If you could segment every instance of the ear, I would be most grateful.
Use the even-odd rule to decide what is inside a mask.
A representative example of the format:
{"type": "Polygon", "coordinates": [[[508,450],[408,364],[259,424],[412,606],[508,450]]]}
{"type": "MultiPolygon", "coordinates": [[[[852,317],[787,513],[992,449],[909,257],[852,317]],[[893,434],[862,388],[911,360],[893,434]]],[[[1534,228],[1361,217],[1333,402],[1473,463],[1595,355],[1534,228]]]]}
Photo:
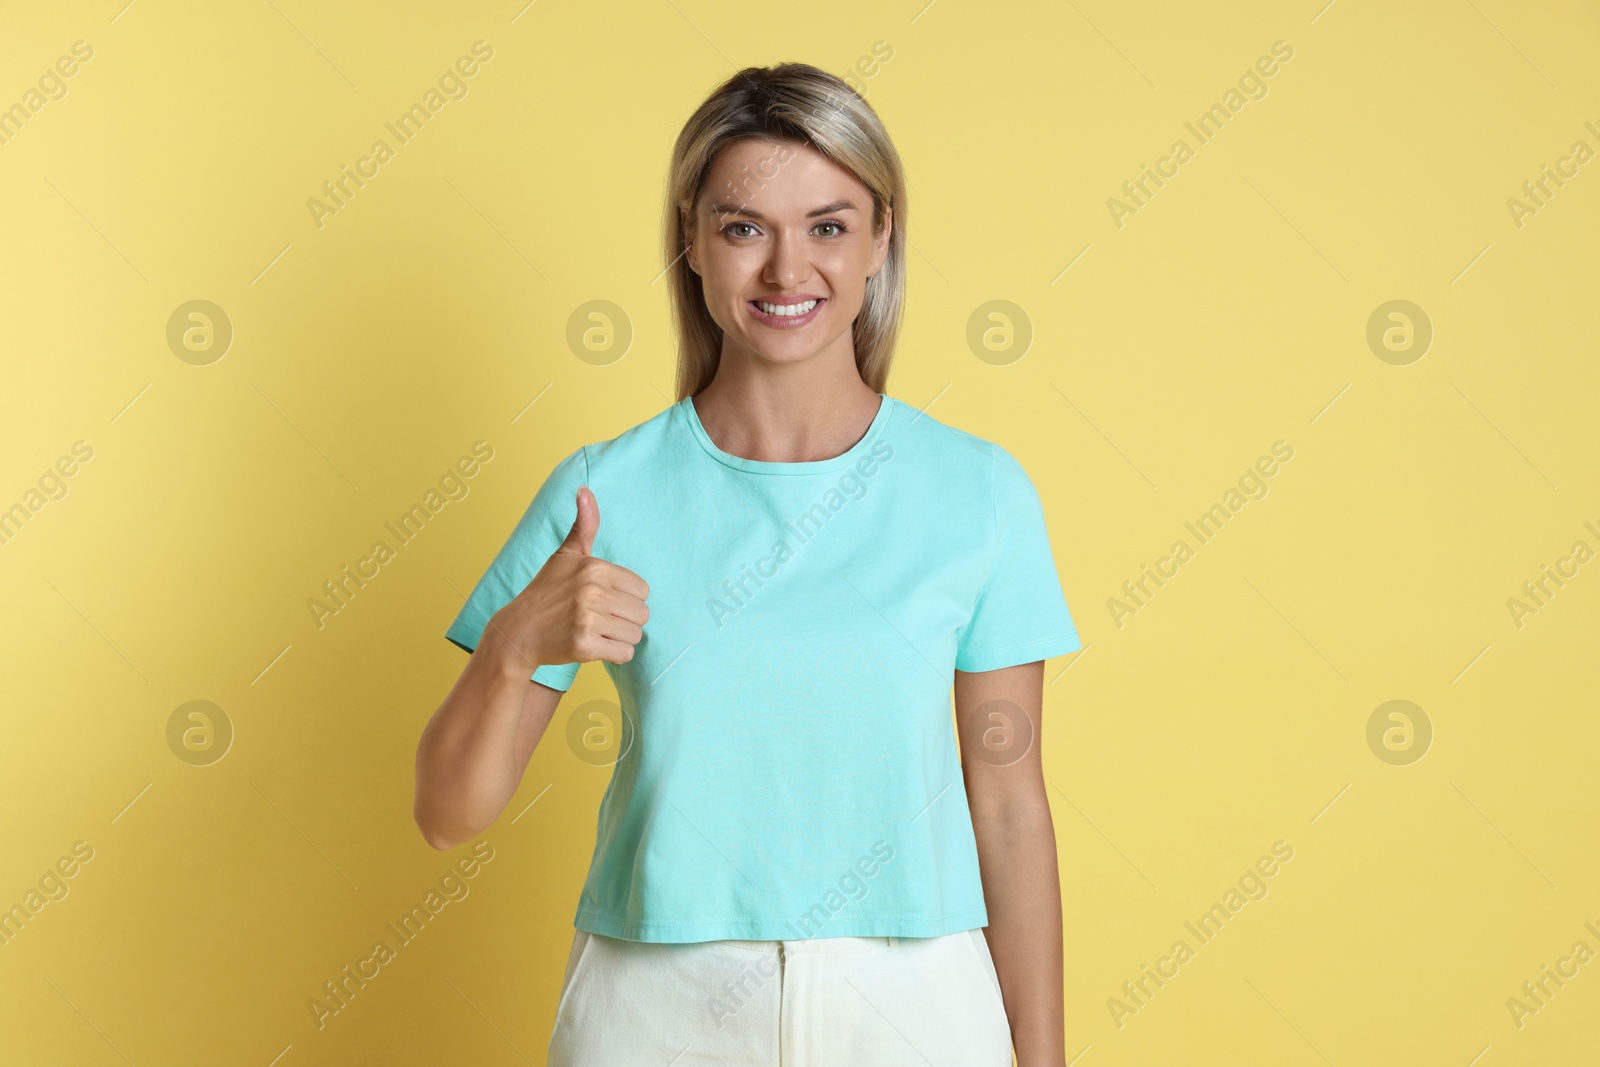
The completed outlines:
{"type": "Polygon", "coordinates": [[[871,270],[867,273],[868,278],[874,277],[882,268],[887,258],[887,254],[893,227],[892,206],[885,206],[884,222],[881,232],[874,240],[874,260],[871,270]]]}

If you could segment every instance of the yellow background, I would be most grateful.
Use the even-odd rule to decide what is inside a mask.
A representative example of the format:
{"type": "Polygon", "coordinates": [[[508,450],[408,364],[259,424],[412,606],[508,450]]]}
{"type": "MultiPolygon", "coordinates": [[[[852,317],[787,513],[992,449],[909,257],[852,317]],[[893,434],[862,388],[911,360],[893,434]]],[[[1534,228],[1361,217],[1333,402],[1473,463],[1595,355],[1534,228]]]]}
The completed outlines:
{"type": "Polygon", "coordinates": [[[580,762],[563,740],[574,707],[614,695],[600,664],[585,665],[505,815],[483,835],[495,858],[345,1009],[318,1028],[307,1005],[472,848],[434,853],[411,822],[412,760],[420,731],[465,662],[441,633],[556,459],[649,418],[671,401],[674,355],[657,247],[665,161],[682,121],[734,68],[798,58],[858,80],[892,132],[909,172],[910,304],[890,393],[1016,453],[1040,488],[1066,593],[1088,647],[1049,664],[1044,749],[1065,888],[1067,1058],[1081,1064],[1579,1064],[1600,1047],[1600,962],[1591,961],[1519,1029],[1505,1003],[1600,923],[1595,645],[1600,565],[1590,562],[1519,628],[1506,603],[1600,524],[1593,315],[1600,162],[1591,161],[1520,228],[1505,203],[1600,125],[1592,3],[1120,5],[816,4],[794,11],[721,3],[390,5],[109,1],[5,6],[0,104],[16,102],[79,39],[95,53],[0,151],[0,508],[18,502],[79,439],[95,453],[0,551],[6,669],[0,906],[11,906],[80,840],[95,854],[0,954],[0,1039],[12,1064],[542,1064],[606,770],[580,762]],[[496,457],[321,630],[305,604],[480,439],[496,457]],[[306,204],[479,39],[494,57],[338,214],[316,227],[306,204]],[[224,308],[235,337],[221,360],[192,366],[167,347],[168,316],[193,298],[224,308]],[[224,759],[194,767],[168,747],[173,709],[198,698],[218,704],[236,733],[224,759]],[[1368,317],[1395,298],[1424,308],[1435,335],[1422,359],[1392,366],[1366,345],[1368,317]],[[1367,720],[1389,699],[1414,701],[1435,732],[1423,759],[1392,766],[1367,747],[1367,720]],[[622,357],[591,363],[567,345],[568,317],[592,299],[621,306],[635,336],[622,357]],[[1184,930],[1281,838],[1295,853],[1209,945],[1184,930]],[[973,310],[997,298],[1022,308],[1034,337],[1022,358],[981,360],[966,341],[973,310]],[[1184,130],[1280,39],[1295,52],[1208,145],[1184,130]],[[1208,545],[1184,531],[1280,439],[1295,453],[1208,545]],[[1120,229],[1106,203],[1182,136],[1196,156],[1120,229]],[[1138,1014],[1116,1026],[1106,1002],[1183,937],[1197,953],[1138,1014]],[[1117,623],[1109,604],[1181,537],[1196,553],[1140,612],[1117,623]]]}

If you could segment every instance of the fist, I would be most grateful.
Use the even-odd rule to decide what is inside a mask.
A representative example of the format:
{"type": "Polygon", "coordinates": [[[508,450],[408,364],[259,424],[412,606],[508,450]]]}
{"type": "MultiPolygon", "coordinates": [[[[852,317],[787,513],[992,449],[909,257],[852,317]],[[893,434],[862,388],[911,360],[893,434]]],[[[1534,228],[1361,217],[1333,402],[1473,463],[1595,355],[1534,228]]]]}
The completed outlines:
{"type": "Polygon", "coordinates": [[[598,503],[586,485],[577,490],[577,517],[567,536],[525,588],[492,618],[490,630],[521,654],[516,668],[530,673],[535,666],[601,660],[617,663],[630,662],[648,616],[648,585],[633,571],[591,554],[600,519],[598,503]]]}

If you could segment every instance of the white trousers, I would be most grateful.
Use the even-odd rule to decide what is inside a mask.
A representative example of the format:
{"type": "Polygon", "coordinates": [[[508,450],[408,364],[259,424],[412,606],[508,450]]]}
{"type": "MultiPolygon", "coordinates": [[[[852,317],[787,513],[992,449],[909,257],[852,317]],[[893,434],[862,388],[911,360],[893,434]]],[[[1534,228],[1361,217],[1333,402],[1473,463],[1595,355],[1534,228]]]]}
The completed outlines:
{"type": "Polygon", "coordinates": [[[953,1067],[1012,1067],[1012,1046],[1000,986],[982,929],[928,938],[833,937],[788,941],[725,940],[691,943],[646,943],[576,931],[566,968],[547,1060],[549,1067],[953,1067]]]}

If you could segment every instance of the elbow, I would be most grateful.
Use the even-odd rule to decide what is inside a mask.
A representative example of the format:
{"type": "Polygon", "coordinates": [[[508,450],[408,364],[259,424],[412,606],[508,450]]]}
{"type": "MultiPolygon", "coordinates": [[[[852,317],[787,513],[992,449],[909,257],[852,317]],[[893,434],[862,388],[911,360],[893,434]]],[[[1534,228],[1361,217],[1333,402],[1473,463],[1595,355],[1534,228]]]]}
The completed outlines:
{"type": "Polygon", "coordinates": [[[428,845],[438,851],[447,851],[459,843],[451,840],[426,827],[419,823],[419,828],[423,838],[428,845]]]}
{"type": "Polygon", "coordinates": [[[459,834],[436,827],[418,819],[417,824],[423,838],[428,845],[439,852],[447,851],[455,847],[472,836],[473,833],[459,834]]]}
{"type": "Polygon", "coordinates": [[[1008,836],[1033,832],[1044,828],[1047,832],[1053,823],[1047,796],[1028,791],[969,796],[969,809],[974,826],[990,830],[999,835],[1008,836]]]}
{"type": "Polygon", "coordinates": [[[415,790],[413,800],[413,818],[426,844],[438,851],[448,851],[479,834],[493,824],[508,800],[492,792],[492,783],[486,782],[484,773],[460,769],[443,760],[426,745],[426,737],[417,754],[415,790]]]}
{"type": "Polygon", "coordinates": [[[424,804],[419,793],[413,808],[413,818],[424,840],[429,846],[438,851],[448,851],[473,836],[478,831],[471,827],[462,827],[441,819],[424,804]]]}
{"type": "Polygon", "coordinates": [[[448,851],[472,835],[474,831],[470,826],[463,828],[456,800],[451,790],[442,787],[446,781],[435,770],[435,762],[428,747],[427,733],[418,747],[415,767],[416,775],[412,809],[413,819],[425,842],[436,851],[448,851]]]}
{"type": "Polygon", "coordinates": [[[443,833],[426,818],[419,807],[414,806],[413,813],[414,820],[425,842],[431,847],[439,851],[447,851],[454,844],[443,833]]]}

